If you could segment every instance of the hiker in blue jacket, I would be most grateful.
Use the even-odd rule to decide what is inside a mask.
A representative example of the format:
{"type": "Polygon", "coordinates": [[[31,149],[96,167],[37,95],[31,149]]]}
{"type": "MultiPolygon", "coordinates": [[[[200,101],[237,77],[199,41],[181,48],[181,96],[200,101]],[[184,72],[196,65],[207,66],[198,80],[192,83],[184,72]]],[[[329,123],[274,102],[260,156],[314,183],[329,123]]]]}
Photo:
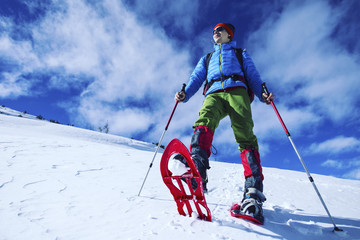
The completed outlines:
{"type": "Polygon", "coordinates": [[[253,132],[253,123],[250,103],[252,101],[250,92],[253,92],[261,101],[268,104],[275,98],[271,92],[268,96],[262,92],[262,81],[258,72],[252,60],[246,50],[241,50],[242,67],[236,52],[236,42],[232,41],[235,29],[233,25],[229,23],[219,23],[213,29],[214,51],[210,56],[206,55],[201,58],[190,77],[190,79],[184,92],[177,92],[175,96],[175,100],[181,102],[187,102],[197,92],[204,82],[206,83],[204,90],[205,99],[199,113],[199,117],[194,126],[194,131],[191,142],[190,150],[192,158],[203,180],[203,185],[204,191],[207,191],[207,175],[206,171],[210,168],[209,163],[209,159],[211,152],[211,147],[214,133],[219,124],[220,120],[229,115],[236,142],[239,144],[240,155],[244,169],[245,181],[245,186],[244,197],[241,203],[241,211],[246,214],[260,218],[263,222],[262,211],[262,204],[266,199],[263,193],[263,177],[258,145],[256,137],[253,132]]]}

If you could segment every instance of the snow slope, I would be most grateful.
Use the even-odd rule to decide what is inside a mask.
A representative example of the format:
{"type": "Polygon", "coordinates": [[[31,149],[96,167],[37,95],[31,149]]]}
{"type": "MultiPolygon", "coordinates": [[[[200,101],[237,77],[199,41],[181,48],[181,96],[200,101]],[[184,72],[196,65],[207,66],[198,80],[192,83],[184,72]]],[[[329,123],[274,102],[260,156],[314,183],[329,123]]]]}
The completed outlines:
{"type": "Polygon", "coordinates": [[[213,222],[205,222],[192,217],[178,216],[175,203],[160,176],[159,165],[161,153],[157,156],[141,195],[137,195],[155,150],[154,145],[125,138],[52,123],[30,117],[16,117],[18,113],[11,114],[0,114],[0,240],[43,239],[72,239],[76,240],[95,239],[215,239],[360,239],[360,181],[340,179],[321,175],[312,175],[336,223],[344,232],[331,233],[333,227],[305,173],[269,168],[264,168],[265,182],[265,194],[268,200],[264,204],[265,225],[258,226],[230,216],[229,209],[233,203],[241,200],[244,180],[241,165],[216,162],[212,162],[209,174],[209,192],[206,196],[208,204],[212,212],[213,222]]]}

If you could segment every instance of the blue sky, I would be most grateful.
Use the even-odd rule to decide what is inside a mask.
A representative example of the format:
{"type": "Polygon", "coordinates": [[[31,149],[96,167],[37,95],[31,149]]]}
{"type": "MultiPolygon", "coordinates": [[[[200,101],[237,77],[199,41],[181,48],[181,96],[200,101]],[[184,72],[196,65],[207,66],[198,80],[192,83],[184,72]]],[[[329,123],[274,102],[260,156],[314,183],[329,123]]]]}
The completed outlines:
{"type": "MultiPolygon", "coordinates": [[[[109,124],[111,133],[152,142],[158,142],[174,105],[173,95],[188,79],[199,58],[212,50],[212,29],[218,22],[231,22],[236,28],[234,39],[239,47],[247,48],[264,80],[276,96],[276,104],[293,138],[311,173],[317,173],[352,179],[360,179],[359,91],[360,87],[360,43],[358,39],[360,17],[356,14],[360,6],[360,1],[281,1],[250,1],[204,1],[182,0],[178,1],[156,0],[149,1],[107,0],[102,1],[88,0],[22,0],[1,0],[0,5],[0,104],[5,106],[67,124],[93,129],[109,124]]],[[[259,140],[263,166],[304,171],[272,108],[256,100],[252,104],[255,126],[254,130],[259,140]]],[[[192,126],[196,119],[203,100],[200,90],[188,103],[179,105],[164,139],[164,145],[174,138],[179,138],[188,146],[192,133],[192,126]]],[[[215,133],[214,144],[218,153],[210,158],[217,161],[240,162],[239,154],[228,119],[224,119],[215,133]]]]}

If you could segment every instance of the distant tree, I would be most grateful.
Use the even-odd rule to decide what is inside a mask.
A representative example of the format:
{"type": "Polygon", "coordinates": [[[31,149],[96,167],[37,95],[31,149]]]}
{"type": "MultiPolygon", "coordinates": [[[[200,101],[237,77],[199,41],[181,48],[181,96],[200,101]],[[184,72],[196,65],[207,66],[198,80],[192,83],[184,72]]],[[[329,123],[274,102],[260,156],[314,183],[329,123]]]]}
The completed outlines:
{"type": "Polygon", "coordinates": [[[36,118],[40,120],[44,120],[44,118],[40,115],[39,114],[36,118]]]}
{"type": "Polygon", "coordinates": [[[98,127],[98,129],[100,132],[107,133],[109,132],[109,126],[108,122],[102,127],[98,127]]]}
{"type": "Polygon", "coordinates": [[[108,133],[109,131],[109,126],[108,122],[107,122],[104,127],[103,129],[105,133],[108,133]]]}
{"type": "MultiPolygon", "coordinates": [[[[165,146],[164,145],[160,145],[160,148],[165,149],[165,146]]],[[[158,143],[154,144],[157,146],[160,144],[158,143]]]]}

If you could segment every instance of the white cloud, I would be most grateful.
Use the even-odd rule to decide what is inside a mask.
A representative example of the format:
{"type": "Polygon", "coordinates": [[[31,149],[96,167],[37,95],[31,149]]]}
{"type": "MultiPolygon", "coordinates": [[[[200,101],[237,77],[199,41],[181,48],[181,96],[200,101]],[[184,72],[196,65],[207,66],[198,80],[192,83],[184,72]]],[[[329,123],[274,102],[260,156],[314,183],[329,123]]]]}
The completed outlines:
{"type": "Polygon", "coordinates": [[[358,79],[360,72],[358,55],[347,51],[344,47],[340,45],[332,35],[336,27],[344,24],[341,20],[346,13],[346,3],[333,7],[326,1],[306,1],[301,3],[297,2],[285,5],[280,15],[277,13],[269,17],[259,29],[251,35],[248,41],[248,48],[259,68],[263,78],[273,90],[277,94],[282,97],[281,101],[287,102],[287,109],[302,106],[307,107],[306,111],[312,115],[320,115],[338,124],[345,120],[359,118],[359,111],[354,103],[359,101],[357,90],[360,86],[358,79]]]}
{"type": "Polygon", "coordinates": [[[325,141],[320,143],[313,143],[309,148],[308,152],[315,153],[313,154],[320,153],[326,153],[333,154],[351,152],[351,151],[360,152],[360,140],[353,137],[338,136],[338,137],[331,139],[325,141]]]}
{"type": "MultiPolygon", "coordinates": [[[[277,116],[275,111],[271,105],[266,105],[263,103],[258,102],[254,102],[252,105],[253,116],[255,125],[254,127],[254,131],[260,138],[268,140],[270,139],[272,140],[282,138],[285,136],[285,131],[282,126],[277,116]]],[[[274,103],[287,129],[290,133],[299,136],[306,132],[305,130],[309,131],[316,128],[321,121],[320,116],[310,111],[308,107],[301,107],[290,109],[282,104],[274,103]]]]}
{"type": "Polygon", "coordinates": [[[353,158],[355,159],[350,160],[348,165],[350,170],[342,176],[345,178],[357,179],[360,180],[360,159],[359,157],[353,158]]]}
{"type": "Polygon", "coordinates": [[[169,31],[167,34],[172,35],[176,31],[180,31],[190,35],[195,33],[194,22],[195,24],[199,17],[198,11],[202,9],[202,5],[199,1],[185,0],[179,1],[157,0],[156,2],[152,1],[135,0],[130,3],[127,3],[130,8],[134,10],[136,14],[138,19],[142,20],[143,23],[152,24],[156,27],[161,26],[169,31]]]}
{"type": "Polygon", "coordinates": [[[2,67],[9,69],[1,74],[0,75],[0,97],[5,98],[15,98],[22,95],[30,95],[32,94],[29,90],[32,84],[21,76],[21,73],[26,72],[30,72],[41,65],[39,60],[32,48],[31,43],[27,41],[17,40],[13,40],[9,35],[8,29],[14,28],[14,24],[13,24],[7,20],[0,19],[1,28],[4,28],[4,30],[0,35],[0,58],[2,67]]]}
{"type": "Polygon", "coordinates": [[[18,76],[17,74],[7,73],[3,73],[1,77],[0,90],[0,97],[5,98],[15,98],[20,95],[26,95],[26,93],[30,87],[30,84],[29,84],[18,76]]]}
{"type": "Polygon", "coordinates": [[[17,41],[10,38],[8,34],[2,34],[0,38],[0,52],[2,57],[8,61],[14,64],[19,63],[19,64],[23,71],[27,71],[27,70],[32,68],[38,66],[38,61],[39,61],[37,57],[32,50],[31,44],[27,41],[17,41]]]}
{"type": "MultiPolygon", "coordinates": [[[[29,79],[25,82],[20,82],[21,74],[38,72],[52,75],[44,84],[49,88],[65,91],[72,88],[84,88],[82,94],[74,100],[69,100],[73,104],[70,111],[72,118],[87,125],[92,125],[96,127],[100,124],[102,116],[107,115],[111,117],[109,121],[110,129],[113,133],[129,136],[133,133],[144,131],[154,124],[161,124],[160,119],[166,118],[169,113],[164,105],[174,105],[173,96],[176,90],[180,89],[182,83],[187,81],[191,69],[188,64],[190,56],[171,42],[162,29],[149,23],[139,22],[137,16],[127,10],[120,1],[108,0],[92,5],[85,1],[76,1],[68,0],[61,2],[54,1],[44,16],[35,23],[27,25],[32,35],[32,40],[24,40],[20,42],[13,42],[7,35],[0,38],[2,42],[0,52],[20,66],[14,73],[8,74],[0,86],[0,93],[2,97],[12,94],[18,96],[27,94],[28,90],[38,82],[34,79],[29,79]]],[[[156,137],[160,134],[161,126],[155,126],[153,133],[156,137]]],[[[181,15],[178,8],[183,5],[179,3],[170,6],[181,15]]],[[[35,8],[34,4],[29,4],[30,8],[35,8]]],[[[11,26],[7,23],[7,28],[11,31],[11,26]]],[[[168,16],[161,16],[164,21],[168,16]]],[[[68,106],[70,102],[61,104],[68,106]]]]}
{"type": "Polygon", "coordinates": [[[336,160],[332,160],[330,159],[328,160],[327,160],[320,165],[322,166],[331,168],[342,169],[347,167],[343,165],[345,164],[344,163],[340,161],[336,160]]]}
{"type": "Polygon", "coordinates": [[[359,168],[352,170],[349,172],[343,175],[344,178],[356,179],[360,180],[360,168],[359,168]]]}
{"type": "Polygon", "coordinates": [[[356,179],[360,179],[360,158],[356,157],[349,159],[342,157],[342,158],[335,160],[331,159],[327,160],[320,165],[323,167],[332,168],[337,170],[338,171],[344,172],[341,177],[345,178],[356,179]]]}
{"type": "Polygon", "coordinates": [[[97,104],[94,102],[86,102],[82,101],[82,105],[80,107],[78,111],[83,117],[87,119],[91,119],[92,125],[96,127],[101,127],[108,123],[111,132],[120,132],[125,135],[130,136],[136,132],[145,131],[148,127],[150,125],[154,123],[154,119],[151,113],[138,108],[126,108],[116,111],[112,108],[106,106],[102,104],[97,104]]]}

